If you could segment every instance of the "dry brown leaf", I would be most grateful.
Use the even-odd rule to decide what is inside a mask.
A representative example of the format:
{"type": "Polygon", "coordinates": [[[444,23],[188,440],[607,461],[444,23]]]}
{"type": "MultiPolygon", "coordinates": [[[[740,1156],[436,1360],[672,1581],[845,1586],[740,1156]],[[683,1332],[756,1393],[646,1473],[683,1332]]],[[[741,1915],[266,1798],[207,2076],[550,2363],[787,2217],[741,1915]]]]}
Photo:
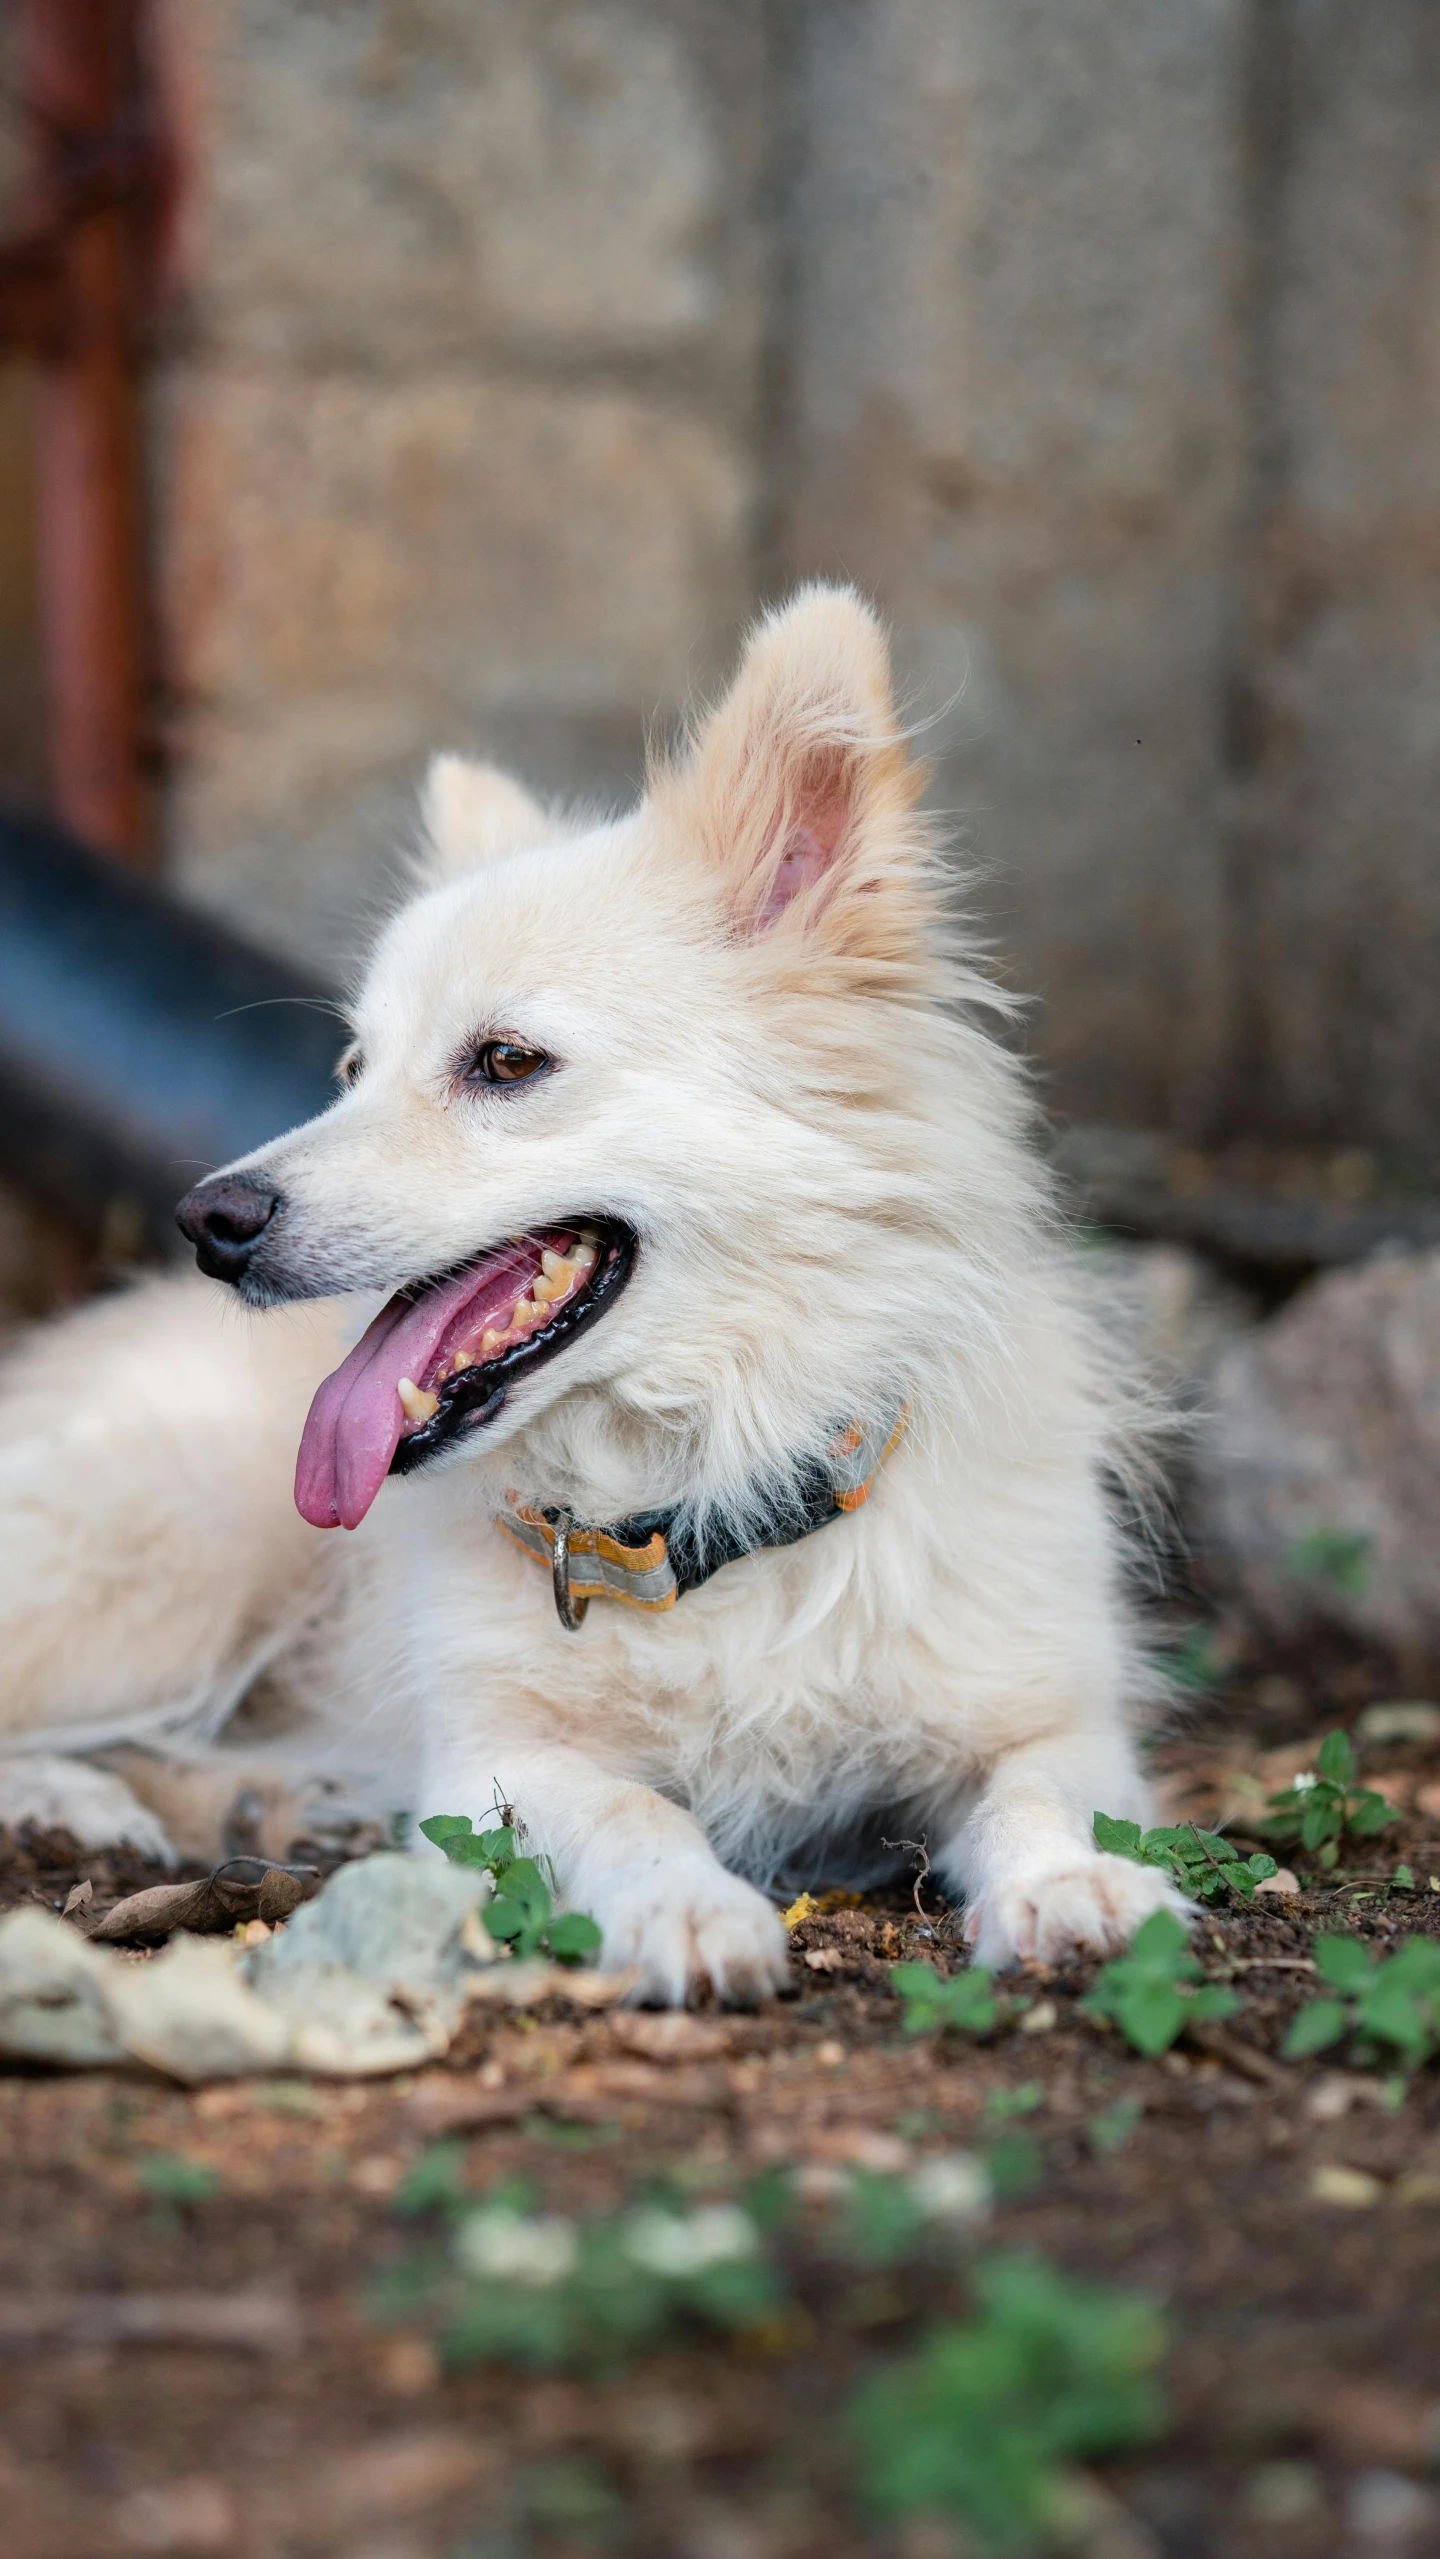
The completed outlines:
{"type": "Polygon", "coordinates": [[[227,1933],[238,1924],[258,1919],[270,1924],[289,1916],[302,1902],[318,1892],[322,1879],[318,1868],[280,1867],[255,1858],[238,1858],[227,1861],[198,1881],[151,1887],[120,1902],[86,1932],[91,1943],[159,1943],[181,1929],[195,1935],[227,1933]]]}

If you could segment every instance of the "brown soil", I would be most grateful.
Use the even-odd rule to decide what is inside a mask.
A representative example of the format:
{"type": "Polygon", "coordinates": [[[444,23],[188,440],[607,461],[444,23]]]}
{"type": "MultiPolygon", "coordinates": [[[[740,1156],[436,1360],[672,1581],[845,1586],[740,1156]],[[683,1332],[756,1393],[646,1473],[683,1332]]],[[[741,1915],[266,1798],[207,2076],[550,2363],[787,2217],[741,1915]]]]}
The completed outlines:
{"type": "MultiPolygon", "coordinates": [[[[801,2284],[807,2314],[758,2350],[698,2341],[597,2384],[488,2370],[445,2376],[422,2333],[376,2325],[362,2288],[416,2243],[392,2210],[395,2187],[440,2130],[461,2126],[474,2188],[521,2170],[550,2204],[574,2211],[614,2204],[658,2171],[719,2191],[775,2162],[885,2163],[938,2148],[1033,2141],[1036,2182],[997,2206],[985,2244],[1037,2246],[1067,2271],[1147,2290],[1170,2306],[1170,2427],[1162,2444],[1105,2471],[1113,2506],[1084,2547],[1098,2559],[1292,2559],[1440,2549],[1440,2495],[1419,2488],[1440,2447],[1440,2072],[1424,2074],[1393,2111],[1362,2075],[1274,2059],[1286,2021],[1312,1983],[1295,1965],[1319,1925],[1351,1927],[1378,1943],[1440,1923],[1440,1821],[1413,1803],[1435,1774],[1416,1752],[1386,1751],[1386,1787],[1409,1804],[1400,1826],[1296,1898],[1207,1914],[1197,1943],[1212,1972],[1245,1992],[1242,2014],[1155,2064],[1079,2010],[1094,1968],[1032,1969],[1033,2031],[1009,2027],[985,2044],[904,2037],[886,1966],[904,1955],[953,1962],[956,1926],[931,1895],[842,1903],[794,1930],[794,1996],[755,2015],[679,2023],[551,2010],[478,2027],[447,2067],[385,2084],[248,2083],[188,2093],[140,2075],[0,2075],[0,2475],[8,2559],[123,2559],[144,2551],[255,2559],[551,2559],[608,2548],[709,2559],[936,2559],[963,2546],[945,2528],[867,2529],[855,2504],[842,2410],[853,2379],[904,2349],[925,2319],[960,2305],[939,2272],[801,2284]],[[214,2192],[189,2204],[153,2199],[144,2179],[157,2152],[214,2170],[214,2192]],[[116,2342],[107,2314],[140,2294],[169,2296],[170,2342],[116,2342]],[[1369,2174],[1366,2204],[1321,2201],[1315,2171],[1339,2165],[1369,2174]],[[1123,2148],[1105,2150],[1090,2128],[1124,2099],[1143,2110],[1123,2148]],[[204,2342],[194,2330],[208,2316],[248,2318],[247,2345],[204,2342]],[[1418,1890],[1394,1893],[1353,1870],[1410,1861],[1418,1890]],[[1000,2099],[1025,2086],[1041,2091],[1035,2110],[1005,2120],[1000,2099]]],[[[96,1910],[157,1876],[134,1860],[88,1857],[57,1837],[0,1844],[0,1904],[59,1903],[88,1874],[96,1910]]],[[[1224,1751],[1194,1741],[1171,1760],[1202,1818],[1224,1790],[1224,1751]]]]}

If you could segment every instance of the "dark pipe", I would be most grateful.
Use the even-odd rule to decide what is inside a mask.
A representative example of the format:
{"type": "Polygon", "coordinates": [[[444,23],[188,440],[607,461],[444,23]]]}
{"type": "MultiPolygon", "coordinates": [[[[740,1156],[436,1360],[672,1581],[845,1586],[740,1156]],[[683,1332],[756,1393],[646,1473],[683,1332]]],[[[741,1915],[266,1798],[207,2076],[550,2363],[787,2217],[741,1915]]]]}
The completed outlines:
{"type": "Polygon", "coordinates": [[[118,1201],[153,1246],[169,1255],[181,1249],[172,1221],[175,1202],[200,1176],[315,1114],[334,1097],[333,1068],[346,1036],[323,985],[298,974],[134,874],[101,859],[45,820],[0,810],[0,1172],[82,1230],[94,1234],[118,1201]]]}

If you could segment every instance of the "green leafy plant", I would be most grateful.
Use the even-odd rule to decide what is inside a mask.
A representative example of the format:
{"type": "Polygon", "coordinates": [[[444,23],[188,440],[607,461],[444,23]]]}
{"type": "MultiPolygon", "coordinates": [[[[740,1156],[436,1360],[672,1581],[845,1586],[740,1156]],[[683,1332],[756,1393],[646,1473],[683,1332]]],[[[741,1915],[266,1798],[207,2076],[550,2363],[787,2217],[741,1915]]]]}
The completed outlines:
{"type": "Polygon", "coordinates": [[[465,2143],[455,2138],[436,2145],[417,2162],[394,2199],[396,2212],[439,2227],[371,2287],[367,2304],[377,2321],[424,2321],[452,2363],[497,2362],[540,2368],[613,2366],[690,2325],[732,2334],[754,2329],[781,2336],[796,2315],[783,2253],[789,2243],[838,2265],[873,2269],[962,2257],[989,2211],[995,2189],[989,2161],[963,2149],[931,2153],[897,2173],[852,2169],[820,2198],[820,2223],[797,2221],[799,2194],[791,2173],[777,2170],[751,2181],[739,2195],[687,2200],[674,2180],[605,2215],[573,2217],[539,2209],[527,2181],[509,2178],[480,2196],[465,2181],[465,2143]]]}
{"type": "Polygon", "coordinates": [[[1392,1956],[1379,1957],[1356,1937],[1324,1934],[1314,1941],[1315,1966],[1331,1990],[1309,2002],[1292,2022],[1283,2047],[1286,2058],[1299,2058],[1325,2050],[1354,2035],[1359,2059],[1372,2059],[1387,2047],[1409,2068],[1419,2067],[1440,2051],[1440,1941],[1410,1936],[1392,1956]]]}
{"type": "Polygon", "coordinates": [[[912,2035],[940,2031],[957,2031],[979,2036],[991,2032],[1001,2012],[994,1992],[992,1972],[975,1964],[946,1979],[927,1963],[910,1961],[890,1966],[890,1982],[902,2000],[904,2032],[912,2035]]]}
{"type": "Polygon", "coordinates": [[[990,2550],[1033,2550],[1069,2536],[1084,2506],[1083,2489],[1071,2465],[1151,2440],[1160,2432],[1165,2412],[1157,2374],[1165,2343],[1160,2315],[1145,2300],[1073,2283],[1036,2258],[1001,2257],[978,2265],[972,2281],[978,2311],[968,2322],[936,2328],[916,2355],[863,2385],[850,2408],[866,2502],[886,2521],[928,2512],[956,2517],[990,2550]]]}
{"type": "Polygon", "coordinates": [[[1144,1833],[1136,1822],[1114,1818],[1097,1811],[1093,1817],[1094,1838],[1100,1849],[1164,1871],[1192,1899],[1214,1904],[1225,1892],[1252,1900],[1257,1884],[1277,1873],[1276,1860],[1263,1850],[1243,1858],[1223,1835],[1201,1829],[1195,1824],[1156,1827],[1144,1833]]]}
{"type": "Polygon", "coordinates": [[[490,1873],[495,1891],[480,1913],[490,1936],[509,1945],[518,1958],[544,1953],[559,1964],[576,1965],[600,1948],[601,1932],[594,1919],[580,1913],[554,1914],[550,1883],[540,1861],[518,1853],[515,1828],[508,1823],[476,1833],[469,1817],[438,1815],[422,1820],[419,1830],[453,1862],[490,1873]]]}
{"type": "Polygon", "coordinates": [[[1344,1836],[1371,1837],[1399,1817],[1380,1794],[1357,1784],[1357,1764],[1352,1746],[1343,1729],[1335,1728],[1322,1741],[1315,1770],[1300,1773],[1289,1787],[1267,1798],[1268,1809],[1258,1825],[1268,1837],[1283,1843],[1294,1843],[1315,1856],[1324,1870],[1336,1866],[1344,1836]]]}
{"type": "Polygon", "coordinates": [[[370,2294],[371,2312],[380,2319],[428,2316],[439,2323],[442,2353],[455,2365],[493,2361],[537,2368],[586,2367],[619,2361],[688,2323],[734,2333],[761,2325],[785,2309],[789,2291],[766,2246],[766,2223],[773,2198],[760,2186],[743,2202],[683,2203],[666,2194],[587,2220],[537,2210],[528,2186],[513,2179],[480,2199],[461,2183],[461,2144],[441,2144],[415,2167],[396,2201],[403,2213],[438,2212],[446,2226],[444,2243],[395,2268],[370,2294]]]}
{"type": "Polygon", "coordinates": [[[1372,1537],[1367,1533],[1346,1530],[1332,1523],[1320,1523],[1303,1532],[1290,1547],[1284,1565],[1291,1578],[1323,1582],[1344,1595],[1355,1596],[1364,1591],[1368,1580],[1372,1537]]]}
{"type": "Polygon", "coordinates": [[[900,2175],[854,2168],[846,2182],[841,2216],[831,2241],[840,2253],[870,2264],[896,2264],[923,2250],[932,2255],[936,2233],[964,2236],[988,2214],[995,2189],[988,2160],[969,2151],[931,2154],[900,2175]]]}
{"type": "Polygon", "coordinates": [[[1216,1986],[1195,1986],[1203,1982],[1202,1967],[1190,1949],[1184,1925],[1168,1910],[1154,1912],[1137,1931],[1126,1954],[1104,1967],[1084,2005],[1092,2014],[1113,2021],[1133,2048],[1152,2058],[1170,2047],[1192,2021],[1232,2015],[1240,2003],[1232,1992],[1216,1986]]]}
{"type": "Polygon", "coordinates": [[[1195,1625],[1186,1630],[1164,1656],[1164,1668],[1171,1685],[1187,1696],[1209,1696],[1223,1685],[1228,1675],[1229,1666],[1225,1653],[1212,1628],[1204,1625],[1195,1625]]]}
{"type": "Polygon", "coordinates": [[[136,2175],[143,2189],[157,2203],[175,2206],[190,2206],[209,2199],[221,2189],[220,2173],[213,2166],[178,2153],[156,2151],[141,2156],[136,2163],[136,2175]]]}
{"type": "Polygon", "coordinates": [[[1100,2157],[1115,2155],[1125,2148],[1143,2118],[1143,2106],[1138,2098],[1124,2096],[1091,2116],[1086,2127],[1087,2138],[1092,2150],[1100,2157]]]}

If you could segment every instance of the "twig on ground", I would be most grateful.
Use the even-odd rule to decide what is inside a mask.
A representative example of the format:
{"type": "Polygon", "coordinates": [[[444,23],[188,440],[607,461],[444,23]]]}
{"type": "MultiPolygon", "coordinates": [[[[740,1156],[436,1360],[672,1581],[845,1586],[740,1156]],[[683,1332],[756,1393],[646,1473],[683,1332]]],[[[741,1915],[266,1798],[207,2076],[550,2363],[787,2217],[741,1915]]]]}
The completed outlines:
{"type": "Polygon", "coordinates": [[[924,1841],[882,1839],[882,1846],[894,1852],[909,1851],[914,1853],[919,1860],[913,1880],[912,1894],[918,1917],[926,1925],[933,1925],[932,1915],[926,1911],[921,1896],[921,1888],[930,1872],[928,1849],[924,1841]]]}

